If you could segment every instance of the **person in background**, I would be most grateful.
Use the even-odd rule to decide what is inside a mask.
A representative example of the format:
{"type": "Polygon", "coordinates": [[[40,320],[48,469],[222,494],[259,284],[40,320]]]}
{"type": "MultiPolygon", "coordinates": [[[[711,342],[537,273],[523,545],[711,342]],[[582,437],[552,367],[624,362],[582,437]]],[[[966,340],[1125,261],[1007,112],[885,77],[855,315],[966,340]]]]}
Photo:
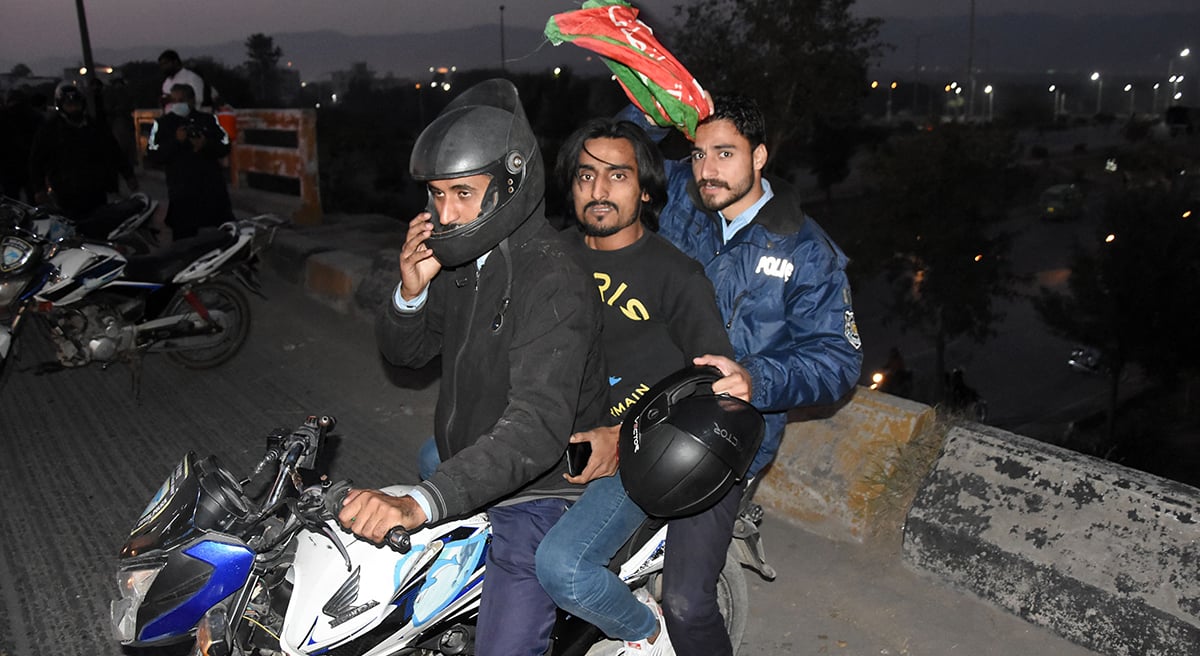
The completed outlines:
{"type": "Polygon", "coordinates": [[[131,193],[140,188],[131,165],[124,157],[108,126],[100,124],[87,115],[85,95],[71,83],[61,83],[55,91],[56,114],[42,124],[34,137],[29,157],[29,179],[35,191],[35,201],[39,204],[53,203],[66,218],[81,224],[108,201],[108,193],[118,191],[118,176],[123,177],[131,193]]]}
{"type": "Polygon", "coordinates": [[[168,204],[165,222],[171,230],[173,240],[194,236],[202,227],[219,225],[234,218],[226,179],[219,160],[230,152],[230,138],[212,114],[197,110],[194,88],[186,84],[176,84],[171,89],[171,101],[163,115],[155,121],[150,134],[147,154],[150,159],[164,168],[168,193],[168,204]]]}
{"type": "Polygon", "coordinates": [[[171,98],[171,89],[178,84],[185,84],[192,87],[197,105],[207,111],[211,111],[216,105],[219,94],[215,89],[208,85],[201,75],[185,67],[178,53],[174,50],[168,49],[160,54],[157,61],[160,70],[164,77],[161,87],[161,100],[164,107],[169,103],[174,102],[171,98]]]}
{"type": "Polygon", "coordinates": [[[42,115],[34,106],[28,90],[22,87],[10,89],[6,95],[4,105],[0,110],[0,193],[11,198],[33,203],[36,190],[31,183],[29,166],[33,140],[44,119],[42,115]]]}

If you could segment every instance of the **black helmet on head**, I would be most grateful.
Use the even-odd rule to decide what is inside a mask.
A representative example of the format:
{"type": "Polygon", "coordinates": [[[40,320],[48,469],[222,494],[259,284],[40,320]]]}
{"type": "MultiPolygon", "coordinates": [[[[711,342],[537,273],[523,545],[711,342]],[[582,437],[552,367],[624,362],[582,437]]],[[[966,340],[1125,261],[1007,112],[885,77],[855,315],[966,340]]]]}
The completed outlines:
{"type": "Polygon", "coordinates": [[[70,102],[78,103],[81,107],[86,108],[86,97],[80,89],[70,82],[61,82],[55,89],[54,95],[55,107],[60,112],[64,111],[64,105],[70,102]]]}
{"type": "Polygon", "coordinates": [[[631,410],[622,424],[619,448],[620,474],[627,493],[647,514],[659,517],[678,517],[701,512],[719,501],[748,470],[763,439],[765,424],[761,414],[750,404],[736,398],[712,393],[711,385],[723,375],[714,367],[687,367],[667,377],[652,387],[631,410]]]}
{"type": "Polygon", "coordinates": [[[410,173],[415,180],[424,182],[487,174],[491,176],[479,217],[470,223],[457,225],[442,225],[431,198],[428,209],[433,215],[434,229],[426,244],[444,266],[455,266],[474,259],[493,248],[529,218],[542,202],[544,191],[544,173],[537,141],[527,120],[515,86],[507,80],[492,79],[473,86],[450,103],[416,140],[410,161],[410,173]]]}

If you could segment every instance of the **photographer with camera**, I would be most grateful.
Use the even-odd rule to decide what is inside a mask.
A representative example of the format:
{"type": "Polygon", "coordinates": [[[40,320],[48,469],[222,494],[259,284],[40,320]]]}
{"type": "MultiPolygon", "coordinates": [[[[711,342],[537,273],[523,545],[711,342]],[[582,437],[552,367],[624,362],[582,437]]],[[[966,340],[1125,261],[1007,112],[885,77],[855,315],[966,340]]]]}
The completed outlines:
{"type": "Polygon", "coordinates": [[[155,121],[149,140],[148,157],[165,170],[168,193],[167,225],[171,228],[174,240],[194,236],[202,226],[215,226],[234,219],[225,176],[219,160],[230,153],[230,138],[212,114],[196,110],[195,90],[188,84],[176,84],[171,87],[170,100],[162,116],[155,121]]]}

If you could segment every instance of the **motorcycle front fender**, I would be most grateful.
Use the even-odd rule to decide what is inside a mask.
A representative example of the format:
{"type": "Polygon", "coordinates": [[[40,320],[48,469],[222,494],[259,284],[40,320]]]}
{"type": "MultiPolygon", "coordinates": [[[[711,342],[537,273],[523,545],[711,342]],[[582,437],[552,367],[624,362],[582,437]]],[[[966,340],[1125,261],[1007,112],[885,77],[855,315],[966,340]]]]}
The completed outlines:
{"type": "Polygon", "coordinates": [[[12,330],[7,326],[0,326],[0,362],[3,362],[7,358],[10,351],[13,338],[12,330]]]}

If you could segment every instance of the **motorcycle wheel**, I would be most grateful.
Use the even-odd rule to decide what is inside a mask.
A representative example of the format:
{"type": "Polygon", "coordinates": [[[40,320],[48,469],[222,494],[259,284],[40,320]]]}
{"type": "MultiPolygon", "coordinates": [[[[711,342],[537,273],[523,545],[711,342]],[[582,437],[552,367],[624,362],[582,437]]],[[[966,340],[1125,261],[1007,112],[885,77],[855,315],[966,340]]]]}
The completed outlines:
{"type": "MultiPolygon", "coordinates": [[[[215,312],[223,331],[210,336],[190,337],[175,341],[179,346],[167,352],[168,359],[189,369],[208,369],[224,364],[238,352],[248,338],[250,327],[250,309],[249,302],[241,291],[227,283],[214,281],[195,285],[191,289],[210,312],[215,312]]],[[[198,322],[203,321],[192,309],[183,295],[179,294],[171,301],[163,316],[179,314],[185,315],[189,321],[198,322]]]]}
{"type": "MultiPolygon", "coordinates": [[[[733,653],[737,654],[743,637],[749,610],[748,592],[743,569],[732,546],[727,552],[724,566],[720,574],[717,584],[718,605],[730,637],[733,653]]],[[[623,653],[624,643],[618,640],[605,640],[594,645],[586,652],[586,656],[613,656],[623,653]]],[[[661,583],[661,574],[656,574],[647,584],[648,588],[661,603],[662,594],[661,583]]]]}

